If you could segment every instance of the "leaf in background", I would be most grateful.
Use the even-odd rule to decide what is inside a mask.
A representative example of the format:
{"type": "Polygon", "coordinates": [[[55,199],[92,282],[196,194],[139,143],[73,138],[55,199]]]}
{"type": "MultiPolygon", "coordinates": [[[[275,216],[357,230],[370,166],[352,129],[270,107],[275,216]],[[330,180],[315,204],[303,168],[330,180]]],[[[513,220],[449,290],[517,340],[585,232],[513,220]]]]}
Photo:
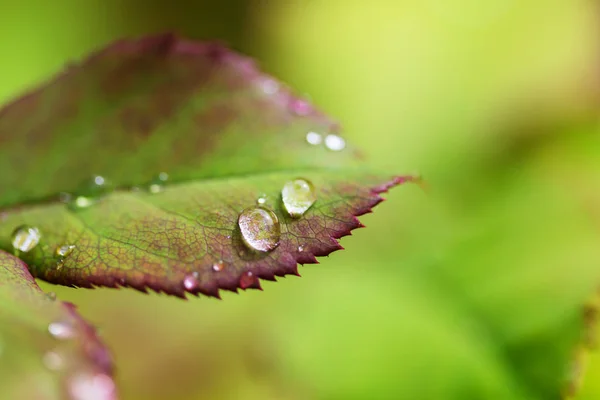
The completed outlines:
{"type": "MultiPolygon", "coordinates": [[[[34,275],[50,282],[87,287],[95,285],[147,288],[182,296],[187,292],[218,296],[218,289],[259,288],[259,280],[297,273],[297,263],[315,263],[315,258],[341,248],[336,240],[361,225],[355,217],[365,213],[382,200],[378,194],[411,177],[394,177],[362,171],[357,152],[348,148],[335,123],[317,111],[306,101],[295,97],[277,81],[259,72],[250,60],[215,44],[198,44],[166,35],[115,43],[0,112],[0,170],[7,171],[0,176],[0,207],[5,207],[5,218],[0,227],[0,249],[13,250],[12,230],[24,224],[37,228],[41,234],[40,244],[21,256],[31,266],[34,275]],[[264,221],[253,220],[245,227],[255,240],[272,240],[269,252],[246,245],[238,221],[242,212],[252,207],[262,207],[273,211],[276,233],[265,239],[264,221]],[[316,196],[316,202],[301,215],[292,217],[282,202],[282,187],[298,178],[308,181],[309,197],[316,196]],[[59,202],[59,193],[66,194],[68,205],[59,202]]],[[[297,201],[307,193],[296,193],[297,201]]]]}
{"type": "Polygon", "coordinates": [[[34,399],[45,400],[70,398],[74,400],[91,399],[108,400],[116,398],[115,387],[111,377],[112,363],[109,353],[99,340],[93,328],[78,315],[73,305],[55,300],[40,289],[22,261],[6,252],[0,251],[0,386],[2,390],[2,398],[17,399],[34,399]]]}

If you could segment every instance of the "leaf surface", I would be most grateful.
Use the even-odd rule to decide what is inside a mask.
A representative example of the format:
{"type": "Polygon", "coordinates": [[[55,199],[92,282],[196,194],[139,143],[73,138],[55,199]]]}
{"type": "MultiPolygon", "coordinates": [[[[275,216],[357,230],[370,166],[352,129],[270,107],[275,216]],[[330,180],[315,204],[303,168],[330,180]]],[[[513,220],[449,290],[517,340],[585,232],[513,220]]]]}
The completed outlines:
{"type": "Polygon", "coordinates": [[[3,398],[52,400],[57,399],[79,399],[90,398],[108,400],[116,398],[115,387],[111,377],[112,363],[110,355],[98,338],[93,328],[79,316],[72,304],[59,301],[46,294],[40,289],[22,261],[6,252],[0,251],[0,360],[0,383],[3,398]]]}
{"type": "Polygon", "coordinates": [[[218,45],[189,42],[169,35],[117,42],[77,66],[72,67],[51,82],[5,108],[0,115],[0,169],[12,172],[0,175],[0,204],[6,208],[0,230],[0,248],[11,250],[13,229],[24,224],[38,228],[43,238],[36,248],[21,256],[31,267],[34,275],[54,283],[79,286],[129,286],[142,290],[149,288],[181,296],[186,292],[218,295],[218,289],[259,288],[259,280],[297,273],[297,263],[314,263],[317,257],[341,248],[336,240],[361,225],[355,217],[364,214],[382,200],[378,193],[413,177],[394,177],[388,174],[370,173],[362,166],[358,152],[346,146],[336,124],[274,79],[261,73],[250,60],[218,45]],[[242,210],[256,206],[259,199],[278,216],[281,233],[276,249],[265,254],[245,246],[237,221],[242,210]],[[291,218],[281,203],[282,186],[298,177],[312,182],[318,200],[301,218],[291,218]],[[93,199],[90,207],[72,207],[74,198],[93,199]],[[65,245],[74,248],[66,258],[58,253],[65,245]],[[72,199],[69,207],[59,202],[60,193],[72,199]],[[169,175],[168,184],[155,180],[163,172],[169,175]],[[96,175],[103,185],[87,184],[96,175]]]}

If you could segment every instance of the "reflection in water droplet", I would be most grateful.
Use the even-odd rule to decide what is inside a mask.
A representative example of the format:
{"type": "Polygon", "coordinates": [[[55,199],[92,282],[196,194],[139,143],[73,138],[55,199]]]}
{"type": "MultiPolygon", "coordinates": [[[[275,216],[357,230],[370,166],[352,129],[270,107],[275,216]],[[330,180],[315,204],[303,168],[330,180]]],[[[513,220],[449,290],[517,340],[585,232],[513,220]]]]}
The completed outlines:
{"type": "Polygon", "coordinates": [[[25,225],[22,225],[15,229],[12,235],[12,245],[15,250],[25,253],[29,252],[33,249],[38,245],[41,238],[41,234],[38,228],[25,225]]]}
{"type": "Polygon", "coordinates": [[[196,289],[198,287],[198,283],[197,278],[193,275],[189,275],[184,278],[183,284],[185,289],[189,291],[196,289]]]}
{"type": "Polygon", "coordinates": [[[50,352],[45,353],[43,357],[43,362],[47,369],[54,371],[57,371],[63,368],[65,364],[65,361],[62,356],[58,353],[53,351],[48,351],[50,352]]]}
{"type": "Polygon", "coordinates": [[[330,134],[326,136],[325,141],[325,145],[329,150],[334,151],[340,151],[344,149],[346,145],[345,140],[341,137],[337,135],[333,134],[330,134]]]}
{"type": "Polygon", "coordinates": [[[320,145],[322,142],[322,135],[316,132],[310,131],[312,132],[308,132],[306,136],[306,140],[309,144],[314,145],[320,145]]]}
{"type": "Polygon", "coordinates": [[[311,182],[301,178],[299,178],[292,181],[287,182],[284,186],[281,193],[284,206],[289,215],[294,218],[299,218],[314,204],[317,199],[316,192],[311,182]]]}
{"type": "Polygon", "coordinates": [[[167,173],[165,172],[160,172],[148,185],[147,190],[151,193],[155,194],[163,191],[165,183],[168,181],[169,177],[167,173]]]}
{"type": "Polygon", "coordinates": [[[79,373],[69,379],[69,393],[71,397],[71,400],[116,400],[116,390],[114,382],[108,375],[100,373],[99,374],[79,373]]]}
{"type": "Polygon", "coordinates": [[[212,267],[213,271],[218,272],[222,271],[224,268],[224,264],[223,260],[220,260],[215,263],[214,263],[212,267]]]}
{"type": "Polygon", "coordinates": [[[54,338],[63,340],[65,339],[69,339],[75,336],[75,332],[73,328],[70,324],[63,322],[56,322],[49,324],[48,329],[49,332],[54,338]]]}
{"type": "Polygon", "coordinates": [[[46,294],[47,298],[53,301],[55,301],[57,297],[55,292],[47,292],[46,294]]]}
{"type": "Polygon", "coordinates": [[[244,210],[239,216],[238,223],[244,244],[250,249],[261,252],[268,252],[273,250],[278,246],[280,237],[280,225],[277,217],[275,213],[269,209],[264,207],[251,207],[244,210]]]}

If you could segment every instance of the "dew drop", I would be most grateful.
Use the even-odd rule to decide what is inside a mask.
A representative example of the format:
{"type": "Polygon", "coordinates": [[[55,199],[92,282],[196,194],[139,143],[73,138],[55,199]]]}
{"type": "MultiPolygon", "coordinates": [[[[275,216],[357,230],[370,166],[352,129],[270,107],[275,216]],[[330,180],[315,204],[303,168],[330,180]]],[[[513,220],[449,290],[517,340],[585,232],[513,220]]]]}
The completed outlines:
{"type": "Polygon", "coordinates": [[[345,140],[341,137],[335,134],[330,134],[325,137],[325,145],[329,150],[334,151],[340,151],[344,149],[346,145],[345,140]]]}
{"type": "Polygon", "coordinates": [[[241,277],[240,278],[240,286],[242,289],[253,288],[260,288],[260,286],[259,279],[250,271],[246,271],[248,272],[243,273],[241,277]]]}
{"type": "Polygon", "coordinates": [[[58,353],[53,351],[48,351],[50,352],[45,353],[43,357],[43,362],[46,367],[50,370],[55,371],[61,370],[65,365],[65,361],[63,357],[58,353]]]}
{"type": "Polygon", "coordinates": [[[75,332],[73,328],[70,324],[63,322],[54,322],[49,324],[48,331],[54,338],[63,340],[65,339],[69,339],[75,336],[75,332]]]}
{"type": "Polygon", "coordinates": [[[149,193],[155,194],[163,191],[165,183],[168,181],[169,177],[167,173],[166,172],[162,172],[159,174],[148,184],[147,189],[149,193]]]}
{"type": "Polygon", "coordinates": [[[281,193],[284,206],[289,215],[294,218],[299,218],[314,204],[317,199],[316,192],[312,183],[307,180],[300,178],[287,182],[284,186],[281,193]]]}
{"type": "Polygon", "coordinates": [[[84,183],[77,192],[71,195],[67,202],[68,207],[72,210],[78,210],[87,208],[93,205],[104,195],[109,191],[109,186],[107,180],[102,176],[96,175],[89,181],[84,183]]]}
{"type": "Polygon", "coordinates": [[[260,207],[251,207],[244,210],[238,217],[238,223],[244,244],[250,249],[261,252],[268,252],[273,250],[278,246],[280,237],[280,225],[277,217],[274,212],[267,208],[258,206],[260,207]]]}
{"type": "Polygon", "coordinates": [[[116,390],[114,382],[108,375],[100,373],[96,374],[86,373],[78,373],[69,379],[69,393],[71,400],[116,400],[116,390]]]}
{"type": "Polygon", "coordinates": [[[183,283],[185,289],[189,291],[196,289],[198,286],[198,281],[195,275],[192,274],[185,277],[183,283]]]}
{"type": "Polygon", "coordinates": [[[266,204],[268,200],[268,196],[265,194],[261,194],[258,198],[257,200],[257,204],[260,205],[264,205],[266,204]]]}
{"type": "Polygon", "coordinates": [[[48,292],[47,291],[46,296],[49,300],[55,301],[57,297],[56,293],[54,292],[48,292]]]}
{"type": "Polygon", "coordinates": [[[62,245],[58,247],[57,247],[55,252],[57,257],[62,258],[64,258],[70,255],[76,247],[75,245],[62,245]]]}
{"type": "Polygon", "coordinates": [[[305,251],[304,250],[304,246],[300,245],[298,247],[298,251],[301,252],[305,251]]]}
{"type": "Polygon", "coordinates": [[[264,93],[270,95],[274,94],[278,92],[280,87],[279,83],[274,79],[268,78],[261,80],[260,86],[261,88],[264,93]]]}
{"type": "Polygon", "coordinates": [[[21,252],[26,253],[30,251],[36,247],[39,243],[41,238],[41,234],[38,228],[25,225],[22,225],[14,230],[12,237],[12,245],[14,249],[21,252]]]}
{"type": "Polygon", "coordinates": [[[215,263],[214,263],[212,267],[213,271],[218,272],[222,271],[223,270],[225,265],[224,264],[223,260],[220,260],[215,263]]]}
{"type": "Polygon", "coordinates": [[[290,108],[293,113],[299,116],[305,116],[312,112],[312,107],[310,103],[308,101],[301,99],[293,99],[290,103],[290,108]]]}
{"type": "Polygon", "coordinates": [[[322,135],[316,132],[311,131],[306,134],[306,140],[309,144],[314,145],[319,145],[321,144],[323,140],[322,135]]]}

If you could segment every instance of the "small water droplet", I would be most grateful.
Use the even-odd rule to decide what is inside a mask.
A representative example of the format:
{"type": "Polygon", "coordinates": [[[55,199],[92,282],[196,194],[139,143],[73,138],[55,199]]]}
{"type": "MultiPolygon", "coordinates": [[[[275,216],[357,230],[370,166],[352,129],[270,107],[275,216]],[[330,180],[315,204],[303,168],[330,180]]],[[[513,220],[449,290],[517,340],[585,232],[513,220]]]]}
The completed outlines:
{"type": "Polygon", "coordinates": [[[155,194],[163,191],[165,183],[168,181],[169,177],[167,173],[165,172],[161,172],[148,184],[147,189],[149,192],[155,194]]]}
{"type": "Polygon", "coordinates": [[[102,176],[96,175],[89,181],[82,184],[80,189],[76,193],[71,195],[67,202],[69,209],[74,210],[78,210],[87,208],[93,205],[104,195],[109,191],[109,186],[107,180],[102,176]]]}
{"type": "Polygon", "coordinates": [[[43,357],[43,362],[46,367],[50,370],[55,371],[61,370],[65,365],[65,361],[63,357],[58,353],[53,351],[48,351],[50,352],[45,353],[43,357]]]}
{"type": "Polygon", "coordinates": [[[53,301],[55,301],[57,297],[56,293],[54,292],[47,292],[46,294],[47,298],[53,301]]]}
{"type": "Polygon", "coordinates": [[[71,400],[116,400],[116,388],[112,378],[105,374],[100,373],[96,374],[86,373],[78,373],[69,379],[69,393],[71,397],[71,400]]]}
{"type": "Polygon", "coordinates": [[[70,255],[76,247],[75,245],[61,245],[56,248],[56,256],[60,258],[64,258],[70,255]]]}
{"type": "Polygon", "coordinates": [[[268,200],[268,196],[266,194],[262,194],[258,197],[257,202],[257,204],[261,205],[265,205],[266,204],[268,200]]]}
{"type": "Polygon", "coordinates": [[[214,263],[212,267],[213,271],[218,272],[222,271],[223,270],[225,265],[224,264],[223,260],[220,260],[215,263],[214,263]]]}
{"type": "Polygon", "coordinates": [[[312,108],[311,104],[307,101],[302,99],[293,99],[290,103],[290,105],[291,111],[297,115],[301,116],[305,116],[311,113],[312,109],[312,108]]]}
{"type": "Polygon", "coordinates": [[[274,79],[268,78],[266,78],[261,80],[260,86],[263,92],[270,95],[274,94],[278,92],[280,87],[279,83],[274,79]]]}
{"type": "Polygon", "coordinates": [[[304,246],[300,245],[298,247],[298,251],[301,252],[305,251],[304,250],[304,246]]]}
{"type": "Polygon", "coordinates": [[[299,178],[292,181],[287,182],[284,186],[281,193],[284,206],[289,215],[294,218],[299,218],[314,204],[317,199],[316,192],[311,182],[301,178],[299,178]]]}
{"type": "Polygon", "coordinates": [[[251,207],[246,209],[238,216],[238,223],[244,244],[250,249],[261,252],[268,252],[273,250],[278,246],[280,237],[280,225],[277,217],[275,213],[269,209],[264,207],[251,207]]]}
{"type": "Polygon", "coordinates": [[[198,286],[198,282],[196,276],[192,275],[189,275],[184,278],[183,284],[185,289],[189,291],[196,289],[198,286]]]}
{"type": "Polygon", "coordinates": [[[330,134],[326,136],[325,141],[325,145],[329,150],[334,151],[340,151],[344,149],[346,145],[345,140],[341,137],[335,134],[330,134]]]}
{"type": "Polygon", "coordinates": [[[240,278],[240,286],[242,289],[253,288],[260,288],[260,284],[259,279],[250,271],[246,271],[248,272],[243,273],[241,277],[240,278]]]}
{"type": "Polygon", "coordinates": [[[306,134],[306,140],[309,144],[314,145],[319,145],[321,144],[323,140],[322,135],[316,132],[311,131],[306,134]]]}
{"type": "Polygon", "coordinates": [[[40,241],[41,237],[41,233],[37,227],[22,225],[14,230],[12,237],[12,245],[14,249],[21,252],[26,253],[30,251],[36,247],[40,241]]]}
{"type": "Polygon", "coordinates": [[[54,322],[49,324],[48,331],[54,338],[63,340],[65,339],[69,339],[75,336],[75,332],[73,327],[69,324],[65,322],[54,322]]]}

